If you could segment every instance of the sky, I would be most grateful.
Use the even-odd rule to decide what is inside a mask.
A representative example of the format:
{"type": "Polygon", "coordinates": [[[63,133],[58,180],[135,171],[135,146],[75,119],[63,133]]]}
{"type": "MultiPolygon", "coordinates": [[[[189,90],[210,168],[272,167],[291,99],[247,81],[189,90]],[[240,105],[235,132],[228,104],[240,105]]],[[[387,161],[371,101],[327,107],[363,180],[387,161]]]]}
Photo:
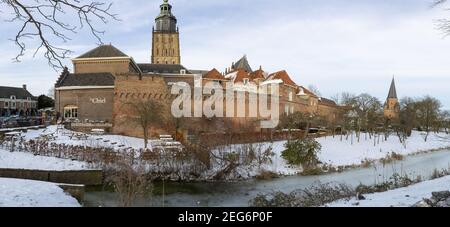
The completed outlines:
{"type": "MultiPolygon", "coordinates": [[[[392,77],[396,79],[398,95],[416,97],[430,95],[440,99],[445,109],[450,109],[450,93],[448,88],[450,84],[450,37],[446,38],[436,27],[437,20],[450,17],[450,13],[441,8],[430,8],[432,0],[338,0],[286,0],[282,1],[268,0],[170,0],[180,29],[182,64],[189,69],[200,69],[209,70],[215,67],[221,71],[246,54],[252,67],[256,69],[262,66],[265,71],[272,72],[286,70],[297,83],[304,86],[315,85],[319,89],[322,96],[329,97],[341,92],[360,93],[369,93],[382,100],[386,99],[392,77]]],[[[150,62],[151,44],[151,30],[162,0],[104,0],[113,3],[112,12],[117,14],[121,21],[110,21],[107,25],[97,24],[105,33],[102,37],[103,42],[112,44],[141,63],[150,62]]],[[[20,63],[16,63],[11,60],[20,50],[9,39],[13,38],[18,29],[17,23],[2,23],[0,30],[0,49],[3,56],[0,60],[0,86],[20,86],[25,83],[34,95],[46,94],[56,81],[60,73],[49,67],[42,55],[38,53],[34,58],[33,51],[29,50],[20,63]]],[[[71,40],[65,43],[55,40],[56,43],[75,51],[70,57],[76,57],[97,46],[97,41],[84,29],[75,34],[69,34],[71,40]]],[[[8,9],[1,9],[0,20],[9,19],[8,9]]],[[[71,62],[68,58],[64,63],[71,68],[71,62]]],[[[67,21],[74,20],[68,16],[67,21]]],[[[31,40],[29,47],[34,46],[31,40]]]]}

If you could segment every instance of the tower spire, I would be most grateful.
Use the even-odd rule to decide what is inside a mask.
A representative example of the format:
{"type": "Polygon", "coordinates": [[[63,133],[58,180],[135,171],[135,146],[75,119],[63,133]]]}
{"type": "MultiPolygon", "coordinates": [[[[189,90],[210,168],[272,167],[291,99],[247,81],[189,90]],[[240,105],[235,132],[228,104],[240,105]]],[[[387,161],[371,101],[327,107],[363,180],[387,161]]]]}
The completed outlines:
{"type": "Polygon", "coordinates": [[[395,76],[393,76],[393,77],[390,88],[388,96],[388,99],[396,99],[398,98],[396,89],[395,80],[395,76]]]}

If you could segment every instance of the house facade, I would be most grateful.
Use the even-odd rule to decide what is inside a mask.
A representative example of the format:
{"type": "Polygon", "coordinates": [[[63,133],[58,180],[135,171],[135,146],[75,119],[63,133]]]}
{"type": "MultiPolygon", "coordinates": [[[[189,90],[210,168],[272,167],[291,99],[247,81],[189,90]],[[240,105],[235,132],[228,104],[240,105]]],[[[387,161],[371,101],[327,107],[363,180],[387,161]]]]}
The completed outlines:
{"type": "Polygon", "coordinates": [[[6,117],[14,115],[25,116],[35,116],[37,113],[37,98],[32,95],[27,89],[25,84],[22,88],[12,87],[8,87],[0,86],[0,117],[6,117]]]}

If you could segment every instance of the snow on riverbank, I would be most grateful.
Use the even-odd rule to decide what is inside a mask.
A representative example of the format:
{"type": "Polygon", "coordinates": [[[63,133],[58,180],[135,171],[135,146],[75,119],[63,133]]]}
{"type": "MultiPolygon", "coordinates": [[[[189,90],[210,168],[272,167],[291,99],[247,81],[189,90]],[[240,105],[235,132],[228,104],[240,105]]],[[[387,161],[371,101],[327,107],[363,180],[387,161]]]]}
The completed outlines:
{"type": "Polygon", "coordinates": [[[410,207],[425,198],[430,199],[432,196],[432,192],[441,191],[446,191],[450,190],[450,176],[437,179],[420,183],[404,188],[397,189],[385,192],[365,195],[366,200],[357,201],[355,198],[349,201],[344,200],[338,201],[332,203],[327,205],[327,207],[410,207]]]}
{"type": "Polygon", "coordinates": [[[322,147],[322,151],[319,155],[319,159],[323,162],[335,166],[346,166],[362,164],[365,160],[379,160],[394,152],[397,154],[406,155],[427,151],[446,148],[450,147],[450,135],[444,134],[437,134],[431,133],[426,143],[425,140],[425,133],[413,131],[412,136],[407,139],[406,143],[406,147],[399,142],[399,138],[392,134],[387,141],[380,138],[380,144],[374,145],[374,139],[370,140],[370,139],[365,140],[364,134],[362,134],[360,143],[356,142],[355,137],[353,145],[351,144],[351,140],[345,140],[345,136],[342,142],[340,140],[340,136],[319,138],[317,141],[321,143],[322,147]]]}
{"type": "MultiPolygon", "coordinates": [[[[355,166],[360,165],[367,161],[376,161],[385,158],[394,152],[401,155],[408,155],[433,150],[442,149],[450,147],[450,136],[445,134],[430,134],[427,142],[424,141],[425,133],[414,131],[404,144],[400,143],[397,136],[391,135],[386,141],[382,138],[376,140],[376,145],[374,145],[374,140],[362,133],[360,142],[357,142],[356,136],[353,136],[353,145],[351,137],[346,141],[345,135],[341,142],[341,136],[317,138],[317,141],[322,144],[322,149],[318,156],[319,160],[323,163],[334,167],[349,166],[355,166]]],[[[57,133],[57,126],[51,126],[46,129],[35,130],[31,130],[23,134],[26,140],[37,139],[39,136],[53,134],[56,136],[56,140],[50,142],[59,144],[76,145],[95,147],[107,147],[115,149],[128,148],[143,149],[144,143],[143,139],[116,135],[101,135],[97,136],[89,135],[87,140],[79,140],[75,138],[70,139],[69,135],[73,133],[67,130],[62,130],[57,133]]],[[[298,166],[289,166],[281,156],[286,140],[273,143],[262,143],[254,145],[262,145],[263,150],[271,146],[275,154],[272,158],[272,162],[267,164],[259,165],[255,163],[245,166],[239,166],[237,170],[237,178],[252,178],[259,175],[263,172],[272,172],[283,176],[300,174],[303,170],[298,166]]],[[[212,164],[212,169],[205,174],[205,178],[213,176],[224,167],[222,161],[218,160],[212,164]]],[[[225,149],[229,151],[238,151],[240,145],[234,145],[225,149]]],[[[155,141],[150,141],[150,148],[152,143],[155,141]]]]}
{"type": "Polygon", "coordinates": [[[0,148],[0,168],[5,169],[15,169],[38,170],[54,170],[59,171],[78,170],[82,170],[89,169],[88,164],[84,162],[74,161],[66,159],[62,159],[51,157],[39,156],[35,156],[31,153],[17,152],[11,152],[0,148]]]}
{"type": "Polygon", "coordinates": [[[80,207],[80,205],[75,198],[68,195],[59,187],[55,184],[51,183],[35,181],[3,178],[0,178],[0,207],[80,207]]]}
{"type": "MultiPolygon", "coordinates": [[[[406,156],[426,151],[444,149],[450,147],[450,135],[442,133],[438,134],[431,133],[427,141],[424,140],[425,134],[421,132],[413,131],[412,136],[407,139],[405,148],[404,144],[400,143],[398,137],[394,135],[390,136],[387,141],[380,138],[380,143],[374,146],[374,140],[366,139],[363,133],[359,144],[355,138],[352,146],[350,137],[348,141],[344,137],[342,141],[340,136],[334,136],[324,137],[316,139],[323,147],[318,156],[319,160],[323,163],[333,167],[350,166],[357,166],[362,164],[366,161],[376,161],[386,157],[394,153],[406,156]]],[[[248,172],[249,177],[257,176],[262,170],[273,172],[283,176],[296,175],[303,171],[301,167],[297,166],[289,166],[281,156],[282,153],[285,149],[284,145],[287,141],[281,141],[273,143],[264,143],[263,148],[265,149],[271,146],[275,155],[272,159],[272,163],[263,165],[261,168],[254,166],[250,166],[241,168],[240,173],[248,172]]]]}

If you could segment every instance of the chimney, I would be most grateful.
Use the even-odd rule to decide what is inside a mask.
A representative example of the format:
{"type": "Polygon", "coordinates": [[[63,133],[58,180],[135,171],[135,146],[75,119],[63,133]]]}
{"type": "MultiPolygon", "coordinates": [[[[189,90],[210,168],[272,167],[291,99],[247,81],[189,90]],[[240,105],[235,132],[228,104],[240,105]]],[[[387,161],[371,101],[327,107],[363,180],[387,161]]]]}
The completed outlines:
{"type": "Polygon", "coordinates": [[[27,90],[27,85],[25,84],[21,86],[24,88],[22,89],[27,90]]]}

